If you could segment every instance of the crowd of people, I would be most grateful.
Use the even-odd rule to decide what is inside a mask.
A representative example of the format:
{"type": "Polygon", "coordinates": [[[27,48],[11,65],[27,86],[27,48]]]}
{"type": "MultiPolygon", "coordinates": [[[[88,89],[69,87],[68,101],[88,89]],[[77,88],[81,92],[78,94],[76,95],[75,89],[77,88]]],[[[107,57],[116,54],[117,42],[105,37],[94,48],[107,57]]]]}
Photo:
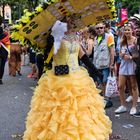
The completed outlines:
{"type": "MultiPolygon", "coordinates": [[[[121,106],[116,109],[114,113],[123,113],[127,111],[126,104],[128,102],[132,101],[132,107],[130,111],[130,115],[133,115],[137,113],[136,106],[137,106],[137,102],[140,102],[139,89],[139,70],[138,68],[139,64],[139,43],[140,27],[139,18],[136,17],[132,19],[130,18],[127,24],[124,24],[121,28],[115,29],[114,33],[114,29],[109,22],[101,23],[98,24],[94,27],[90,27],[88,29],[84,29],[82,33],[83,34],[84,34],[82,38],[82,45],[81,45],[83,49],[89,57],[92,56],[91,62],[93,63],[98,70],[102,73],[103,77],[102,81],[97,78],[97,74],[93,75],[94,73],[89,71],[90,74],[93,78],[98,88],[99,86],[102,90],[102,95],[106,96],[105,95],[105,91],[108,77],[111,71],[112,71],[117,78],[118,84],[118,91],[120,98],[121,106]],[[92,28],[93,29],[92,33],[90,33],[91,29],[92,28]],[[137,68],[138,70],[137,74],[136,75],[136,70],[137,68]],[[129,93],[129,97],[128,95],[124,93],[129,93]]],[[[107,102],[107,107],[108,107],[112,106],[111,102],[107,102]]]]}
{"type": "Polygon", "coordinates": [[[0,28],[0,84],[3,84],[2,78],[4,73],[5,62],[8,60],[9,70],[9,75],[14,76],[18,75],[22,76],[21,67],[25,65],[25,59],[28,54],[29,56],[29,61],[31,65],[32,71],[27,77],[37,79],[39,80],[39,85],[32,99],[31,108],[27,118],[26,129],[23,140],[36,139],[43,139],[48,138],[52,140],[58,137],[61,139],[72,139],[79,138],[84,140],[88,137],[95,139],[108,139],[111,132],[111,123],[108,117],[104,113],[104,101],[106,101],[105,108],[111,107],[113,103],[110,98],[106,96],[105,90],[109,75],[112,74],[117,77],[118,87],[118,95],[120,99],[120,106],[115,111],[116,114],[127,112],[127,104],[125,103],[132,101],[132,106],[130,110],[130,114],[136,117],[140,117],[140,113],[137,109],[137,105],[140,101],[140,47],[140,18],[136,16],[129,19],[127,24],[123,24],[121,28],[117,28],[117,25],[109,21],[102,22],[98,23],[94,26],[85,27],[85,28],[78,31],[74,30],[76,22],[75,16],[72,16],[67,19],[68,29],[63,37],[61,45],[57,51],[57,54],[53,56],[53,64],[49,64],[49,69],[45,75],[44,73],[46,57],[51,48],[56,44],[55,40],[55,36],[49,35],[47,42],[49,45],[49,51],[46,45],[45,53],[36,52],[32,47],[28,46],[27,48],[20,45],[18,41],[10,39],[10,34],[4,31],[4,29],[0,28]],[[96,128],[96,134],[92,131],[96,128]],[[96,123],[91,122],[93,118],[96,123]],[[21,56],[23,56],[23,61],[21,61],[21,56]],[[86,68],[81,68],[80,66],[84,67],[86,68]],[[40,117],[37,117],[39,113],[40,117]]]}

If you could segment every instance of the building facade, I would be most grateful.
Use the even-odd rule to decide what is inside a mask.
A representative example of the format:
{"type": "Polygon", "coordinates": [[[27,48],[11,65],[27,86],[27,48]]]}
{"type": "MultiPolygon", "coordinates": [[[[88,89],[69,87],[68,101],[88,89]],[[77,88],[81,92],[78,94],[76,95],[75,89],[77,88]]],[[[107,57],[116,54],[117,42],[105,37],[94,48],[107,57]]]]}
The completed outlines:
{"type": "MultiPolygon", "coordinates": [[[[4,19],[10,22],[11,20],[11,9],[9,5],[6,5],[4,9],[4,15],[5,13],[4,18],[4,19]]],[[[0,9],[0,14],[3,18],[3,10],[1,6],[0,9]]]]}

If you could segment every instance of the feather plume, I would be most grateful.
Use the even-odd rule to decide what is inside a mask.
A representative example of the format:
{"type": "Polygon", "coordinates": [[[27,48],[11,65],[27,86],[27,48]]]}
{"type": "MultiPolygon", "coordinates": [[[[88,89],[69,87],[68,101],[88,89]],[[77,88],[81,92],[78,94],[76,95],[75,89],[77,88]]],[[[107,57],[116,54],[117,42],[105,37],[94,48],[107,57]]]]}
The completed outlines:
{"type": "Polygon", "coordinates": [[[52,28],[52,33],[51,34],[54,38],[54,54],[56,54],[59,49],[61,45],[61,41],[64,36],[64,35],[67,30],[67,23],[62,22],[58,20],[58,22],[57,20],[52,28]]]}

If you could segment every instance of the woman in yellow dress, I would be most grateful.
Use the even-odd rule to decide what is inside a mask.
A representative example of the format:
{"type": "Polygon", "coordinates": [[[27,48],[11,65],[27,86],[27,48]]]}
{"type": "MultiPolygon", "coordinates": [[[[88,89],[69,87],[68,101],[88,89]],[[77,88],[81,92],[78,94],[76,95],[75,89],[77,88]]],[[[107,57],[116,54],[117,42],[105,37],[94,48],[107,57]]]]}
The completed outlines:
{"type": "Polygon", "coordinates": [[[76,24],[76,18],[72,17],[67,19],[67,27],[68,29],[61,41],[61,45],[55,54],[53,58],[53,69],[48,71],[47,71],[46,75],[42,76],[32,98],[31,105],[31,109],[28,114],[26,124],[26,130],[23,137],[23,140],[109,140],[109,134],[112,132],[111,127],[111,122],[105,114],[103,97],[101,97],[98,90],[95,85],[93,81],[89,76],[88,72],[84,68],[79,66],[78,59],[78,55],[81,59],[84,55],[84,51],[80,47],[80,43],[77,35],[76,34],[74,29],[76,24]],[[55,76],[55,66],[61,66],[66,64],[69,68],[69,73],[64,75],[59,75],[59,71],[55,76]]]}

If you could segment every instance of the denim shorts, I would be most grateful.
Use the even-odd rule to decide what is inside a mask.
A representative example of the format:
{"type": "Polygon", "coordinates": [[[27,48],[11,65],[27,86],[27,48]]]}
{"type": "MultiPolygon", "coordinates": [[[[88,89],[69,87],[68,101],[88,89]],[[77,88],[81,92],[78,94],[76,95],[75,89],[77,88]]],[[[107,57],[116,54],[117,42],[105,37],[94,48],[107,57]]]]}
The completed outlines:
{"type": "Polygon", "coordinates": [[[110,69],[108,68],[103,69],[99,70],[102,72],[103,76],[103,80],[102,81],[97,77],[93,80],[97,81],[99,84],[106,83],[107,83],[107,79],[109,75],[110,71],[110,69]]]}

